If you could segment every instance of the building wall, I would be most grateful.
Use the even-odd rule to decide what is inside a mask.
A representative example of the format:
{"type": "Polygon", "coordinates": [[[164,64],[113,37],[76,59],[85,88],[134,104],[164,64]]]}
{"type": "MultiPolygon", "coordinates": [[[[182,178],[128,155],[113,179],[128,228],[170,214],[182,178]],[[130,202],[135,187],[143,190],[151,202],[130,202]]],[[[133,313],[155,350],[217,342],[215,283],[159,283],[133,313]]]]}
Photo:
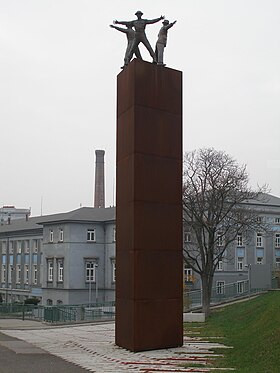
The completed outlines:
{"type": "MultiPolygon", "coordinates": [[[[222,281],[226,285],[249,280],[251,289],[264,288],[271,288],[272,271],[276,269],[280,269],[280,206],[258,206],[257,208],[260,212],[259,217],[270,225],[268,233],[252,231],[248,234],[247,240],[244,238],[242,245],[239,245],[237,240],[227,248],[221,267],[216,270],[213,281],[213,287],[222,281]],[[243,261],[239,259],[240,249],[244,251],[243,261]],[[256,238],[258,233],[262,233],[261,242],[256,238]],[[259,256],[263,251],[263,257],[259,256]],[[240,267],[239,261],[243,262],[240,267]]],[[[189,287],[195,290],[201,288],[201,282],[198,275],[193,272],[187,272],[192,274],[194,280],[188,282],[189,287]]]]}
{"type": "Polygon", "coordinates": [[[112,268],[115,255],[114,229],[115,223],[106,223],[102,222],[96,223],[71,222],[63,224],[59,223],[45,225],[43,232],[44,241],[43,248],[43,293],[42,304],[56,304],[60,302],[71,304],[87,303],[96,301],[101,302],[114,300],[114,291],[115,285],[112,276],[112,268]],[[86,279],[86,262],[91,261],[97,266],[95,270],[95,280],[89,283],[86,279]],[[58,283],[58,263],[63,260],[64,270],[63,282],[58,283]],[[48,262],[53,260],[53,281],[48,281],[48,262]],[[94,241],[88,241],[88,231],[94,231],[94,241]],[[59,242],[59,231],[63,229],[63,242],[59,242]],[[53,242],[50,242],[50,232],[53,231],[53,242]]]}
{"type": "Polygon", "coordinates": [[[42,239],[41,230],[38,226],[38,231],[32,234],[25,231],[25,235],[18,235],[18,233],[11,233],[8,235],[0,236],[0,292],[5,300],[10,301],[22,301],[31,296],[41,296],[41,253],[42,239]]]}

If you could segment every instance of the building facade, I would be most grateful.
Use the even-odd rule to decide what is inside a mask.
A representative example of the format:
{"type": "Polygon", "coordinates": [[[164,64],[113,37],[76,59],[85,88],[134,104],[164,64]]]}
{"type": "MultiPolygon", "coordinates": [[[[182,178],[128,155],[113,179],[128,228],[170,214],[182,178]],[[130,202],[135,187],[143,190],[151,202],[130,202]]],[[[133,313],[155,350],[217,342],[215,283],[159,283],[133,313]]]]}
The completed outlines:
{"type": "MultiPolygon", "coordinates": [[[[213,286],[218,294],[222,295],[226,286],[232,284],[237,284],[237,293],[242,293],[248,290],[248,283],[251,290],[258,289],[269,289],[272,285],[273,274],[280,270],[280,198],[269,195],[265,195],[260,201],[251,202],[250,205],[254,210],[258,212],[258,219],[262,222],[266,224],[269,228],[267,232],[261,231],[250,231],[246,237],[238,235],[235,242],[230,245],[226,250],[216,269],[213,282],[213,286]]],[[[196,273],[185,265],[185,280],[191,289],[201,289],[201,284],[200,279],[196,273]]],[[[186,249],[192,238],[190,232],[185,231],[184,238],[184,243],[186,249]]],[[[223,244],[223,239],[217,241],[222,250],[223,244]]]]}
{"type": "Polygon", "coordinates": [[[12,220],[18,219],[22,219],[24,218],[28,219],[31,213],[31,210],[29,209],[23,209],[15,208],[15,206],[2,206],[4,207],[0,208],[0,219],[1,225],[7,223],[9,224],[12,220]]]}
{"type": "Polygon", "coordinates": [[[75,304],[112,301],[115,296],[115,208],[89,208],[85,207],[66,213],[13,221],[0,227],[0,274],[1,282],[0,293],[3,301],[23,301],[28,298],[35,296],[40,298],[43,305],[68,304],[75,304]]]}
{"type": "Polygon", "coordinates": [[[0,228],[0,292],[2,299],[8,302],[15,301],[21,301],[32,296],[42,297],[41,280],[41,260],[42,240],[43,228],[37,224],[39,218],[31,218],[29,219],[21,219],[11,220],[9,224],[1,225],[0,228]]]}
{"type": "Polygon", "coordinates": [[[57,304],[78,304],[113,301],[115,296],[115,208],[92,208],[84,207],[66,214],[56,214],[51,216],[43,217],[40,222],[43,226],[43,236],[42,259],[43,266],[42,285],[42,304],[48,305],[57,304]]]}

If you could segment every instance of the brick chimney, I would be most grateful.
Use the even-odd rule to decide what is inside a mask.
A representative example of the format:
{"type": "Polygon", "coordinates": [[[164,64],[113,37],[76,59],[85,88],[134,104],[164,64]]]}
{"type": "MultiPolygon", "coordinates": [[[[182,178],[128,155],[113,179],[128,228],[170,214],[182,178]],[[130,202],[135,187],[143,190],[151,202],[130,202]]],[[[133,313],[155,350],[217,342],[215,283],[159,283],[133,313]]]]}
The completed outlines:
{"type": "Polygon", "coordinates": [[[103,150],[96,150],[95,153],[96,157],[95,170],[95,186],[94,203],[94,207],[97,208],[103,208],[105,207],[105,203],[104,182],[104,159],[105,151],[103,150]]]}

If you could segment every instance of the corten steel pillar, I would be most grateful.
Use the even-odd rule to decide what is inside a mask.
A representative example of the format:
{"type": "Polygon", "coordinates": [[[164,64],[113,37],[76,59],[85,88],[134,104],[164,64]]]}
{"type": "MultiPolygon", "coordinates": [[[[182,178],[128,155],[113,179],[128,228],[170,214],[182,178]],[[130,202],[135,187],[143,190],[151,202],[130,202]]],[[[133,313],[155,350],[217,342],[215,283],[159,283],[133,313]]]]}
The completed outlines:
{"type": "Polygon", "coordinates": [[[116,222],[117,233],[116,276],[116,344],[132,351],[140,351],[181,346],[183,342],[183,319],[182,288],[183,284],[182,235],[182,72],[135,59],[118,75],[117,84],[117,199],[116,222]]]}
{"type": "Polygon", "coordinates": [[[96,156],[95,173],[95,186],[94,203],[94,207],[97,208],[104,208],[105,206],[105,202],[104,181],[104,159],[105,151],[103,150],[96,150],[95,152],[96,156]]]}

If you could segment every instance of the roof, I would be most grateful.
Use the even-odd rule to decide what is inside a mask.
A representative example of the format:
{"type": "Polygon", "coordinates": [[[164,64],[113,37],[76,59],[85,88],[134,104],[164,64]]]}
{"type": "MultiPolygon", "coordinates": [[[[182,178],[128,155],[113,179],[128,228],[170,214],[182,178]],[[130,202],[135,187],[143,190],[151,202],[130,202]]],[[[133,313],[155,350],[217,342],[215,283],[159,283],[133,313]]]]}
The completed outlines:
{"type": "Polygon", "coordinates": [[[84,207],[65,213],[56,214],[44,216],[41,216],[38,220],[38,224],[49,224],[57,222],[100,222],[111,221],[115,220],[115,207],[105,208],[84,207]]]}
{"type": "Polygon", "coordinates": [[[47,224],[51,224],[57,222],[96,222],[115,221],[115,207],[104,208],[83,207],[66,213],[55,214],[43,216],[34,217],[30,217],[27,221],[24,217],[24,219],[11,220],[11,224],[6,224],[0,225],[0,235],[13,232],[26,231],[31,231],[38,230],[38,233],[41,233],[43,228],[42,225],[47,224]]]}
{"type": "Polygon", "coordinates": [[[39,219],[39,217],[35,217],[31,218],[28,218],[28,220],[25,219],[27,218],[11,220],[10,224],[5,223],[2,225],[0,225],[0,234],[7,233],[22,231],[31,231],[38,230],[38,233],[42,232],[42,227],[37,224],[39,219]]]}
{"type": "Polygon", "coordinates": [[[251,204],[263,206],[280,207],[280,198],[266,193],[262,193],[259,198],[259,199],[255,200],[251,200],[247,202],[251,204]]]}

